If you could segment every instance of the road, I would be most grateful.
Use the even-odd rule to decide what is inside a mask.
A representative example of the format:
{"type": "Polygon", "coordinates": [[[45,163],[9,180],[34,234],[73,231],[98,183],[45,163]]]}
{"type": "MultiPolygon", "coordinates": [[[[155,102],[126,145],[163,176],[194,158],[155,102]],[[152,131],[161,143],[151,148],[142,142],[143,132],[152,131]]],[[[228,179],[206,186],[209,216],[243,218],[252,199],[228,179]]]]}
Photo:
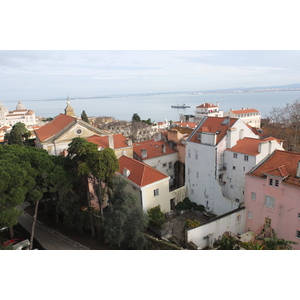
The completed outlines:
{"type": "MultiPolygon", "coordinates": [[[[41,245],[45,250],[90,250],[89,248],[84,246],[49,228],[41,223],[42,222],[37,221],[36,224],[34,237],[41,245]]],[[[23,210],[23,214],[18,219],[20,225],[24,227],[28,232],[31,232],[32,223],[34,219],[24,211],[25,207],[28,206],[28,203],[23,203],[20,207],[21,210],[23,210]]]]}

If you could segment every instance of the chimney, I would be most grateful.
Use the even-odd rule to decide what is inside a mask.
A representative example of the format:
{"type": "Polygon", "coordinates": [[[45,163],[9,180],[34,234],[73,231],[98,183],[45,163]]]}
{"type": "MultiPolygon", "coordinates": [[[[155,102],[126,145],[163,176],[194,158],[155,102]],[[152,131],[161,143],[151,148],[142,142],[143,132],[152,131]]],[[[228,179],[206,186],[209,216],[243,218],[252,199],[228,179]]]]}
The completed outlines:
{"type": "Polygon", "coordinates": [[[141,154],[142,158],[147,158],[147,150],[145,149],[141,149],[141,154]]]}
{"type": "Polygon", "coordinates": [[[130,173],[130,171],[128,169],[124,168],[123,171],[123,176],[125,177],[129,177],[130,173]]]}
{"type": "Polygon", "coordinates": [[[162,147],[162,152],[165,153],[166,153],[166,145],[163,144],[162,147]]]}
{"type": "Polygon", "coordinates": [[[132,140],[131,139],[127,139],[127,144],[130,148],[132,145],[132,140]]]}
{"type": "Polygon", "coordinates": [[[108,138],[108,140],[109,148],[114,149],[114,139],[113,135],[109,135],[108,138]]]}
{"type": "Polygon", "coordinates": [[[300,178],[300,161],[298,161],[297,172],[296,173],[296,177],[300,178]]]}

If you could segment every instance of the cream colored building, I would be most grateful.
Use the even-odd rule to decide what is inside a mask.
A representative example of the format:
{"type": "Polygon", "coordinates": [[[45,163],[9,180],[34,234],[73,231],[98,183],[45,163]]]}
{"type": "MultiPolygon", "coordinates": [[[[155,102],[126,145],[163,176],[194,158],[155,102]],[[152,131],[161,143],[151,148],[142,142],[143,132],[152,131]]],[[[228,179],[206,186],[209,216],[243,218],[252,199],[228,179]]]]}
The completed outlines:
{"type": "Polygon", "coordinates": [[[42,127],[34,131],[36,138],[36,147],[38,148],[45,149],[49,154],[57,156],[62,154],[68,149],[69,145],[75,137],[87,138],[94,135],[103,136],[109,133],[102,131],[91,125],[83,121],[70,116],[63,114],[59,114],[54,120],[42,127]]]}
{"type": "Polygon", "coordinates": [[[171,211],[171,202],[169,188],[169,176],[166,175],[144,163],[138,161],[134,159],[124,155],[119,158],[119,175],[125,179],[128,183],[127,190],[131,192],[136,196],[144,211],[147,212],[147,210],[158,205],[160,205],[162,211],[167,212],[171,211]]]}
{"type": "Polygon", "coordinates": [[[237,118],[241,119],[244,123],[248,125],[256,128],[260,128],[261,124],[261,115],[259,111],[255,109],[243,108],[240,110],[231,110],[228,112],[224,114],[224,116],[228,116],[231,118],[237,118]]]}

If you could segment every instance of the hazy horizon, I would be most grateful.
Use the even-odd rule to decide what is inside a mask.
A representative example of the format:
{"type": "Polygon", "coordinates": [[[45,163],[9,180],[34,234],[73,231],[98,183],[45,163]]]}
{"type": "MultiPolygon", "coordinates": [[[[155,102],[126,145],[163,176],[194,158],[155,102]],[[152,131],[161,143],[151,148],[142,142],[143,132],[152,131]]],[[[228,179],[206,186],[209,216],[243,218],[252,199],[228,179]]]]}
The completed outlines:
{"type": "Polygon", "coordinates": [[[300,83],[300,50],[215,50],[209,51],[185,50],[62,50],[1,50],[0,55],[0,102],[15,100],[86,97],[120,95],[130,94],[171,93],[194,91],[216,90],[288,85],[300,83]]]}

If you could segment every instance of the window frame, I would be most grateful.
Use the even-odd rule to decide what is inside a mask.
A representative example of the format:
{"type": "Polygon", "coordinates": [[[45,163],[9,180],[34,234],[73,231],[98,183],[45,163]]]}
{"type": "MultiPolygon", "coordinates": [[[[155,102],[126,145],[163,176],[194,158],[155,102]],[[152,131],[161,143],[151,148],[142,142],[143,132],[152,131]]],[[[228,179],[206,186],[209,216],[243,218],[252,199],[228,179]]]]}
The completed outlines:
{"type": "Polygon", "coordinates": [[[154,190],[154,194],[155,198],[157,196],[159,196],[159,188],[158,188],[154,190]]]}

